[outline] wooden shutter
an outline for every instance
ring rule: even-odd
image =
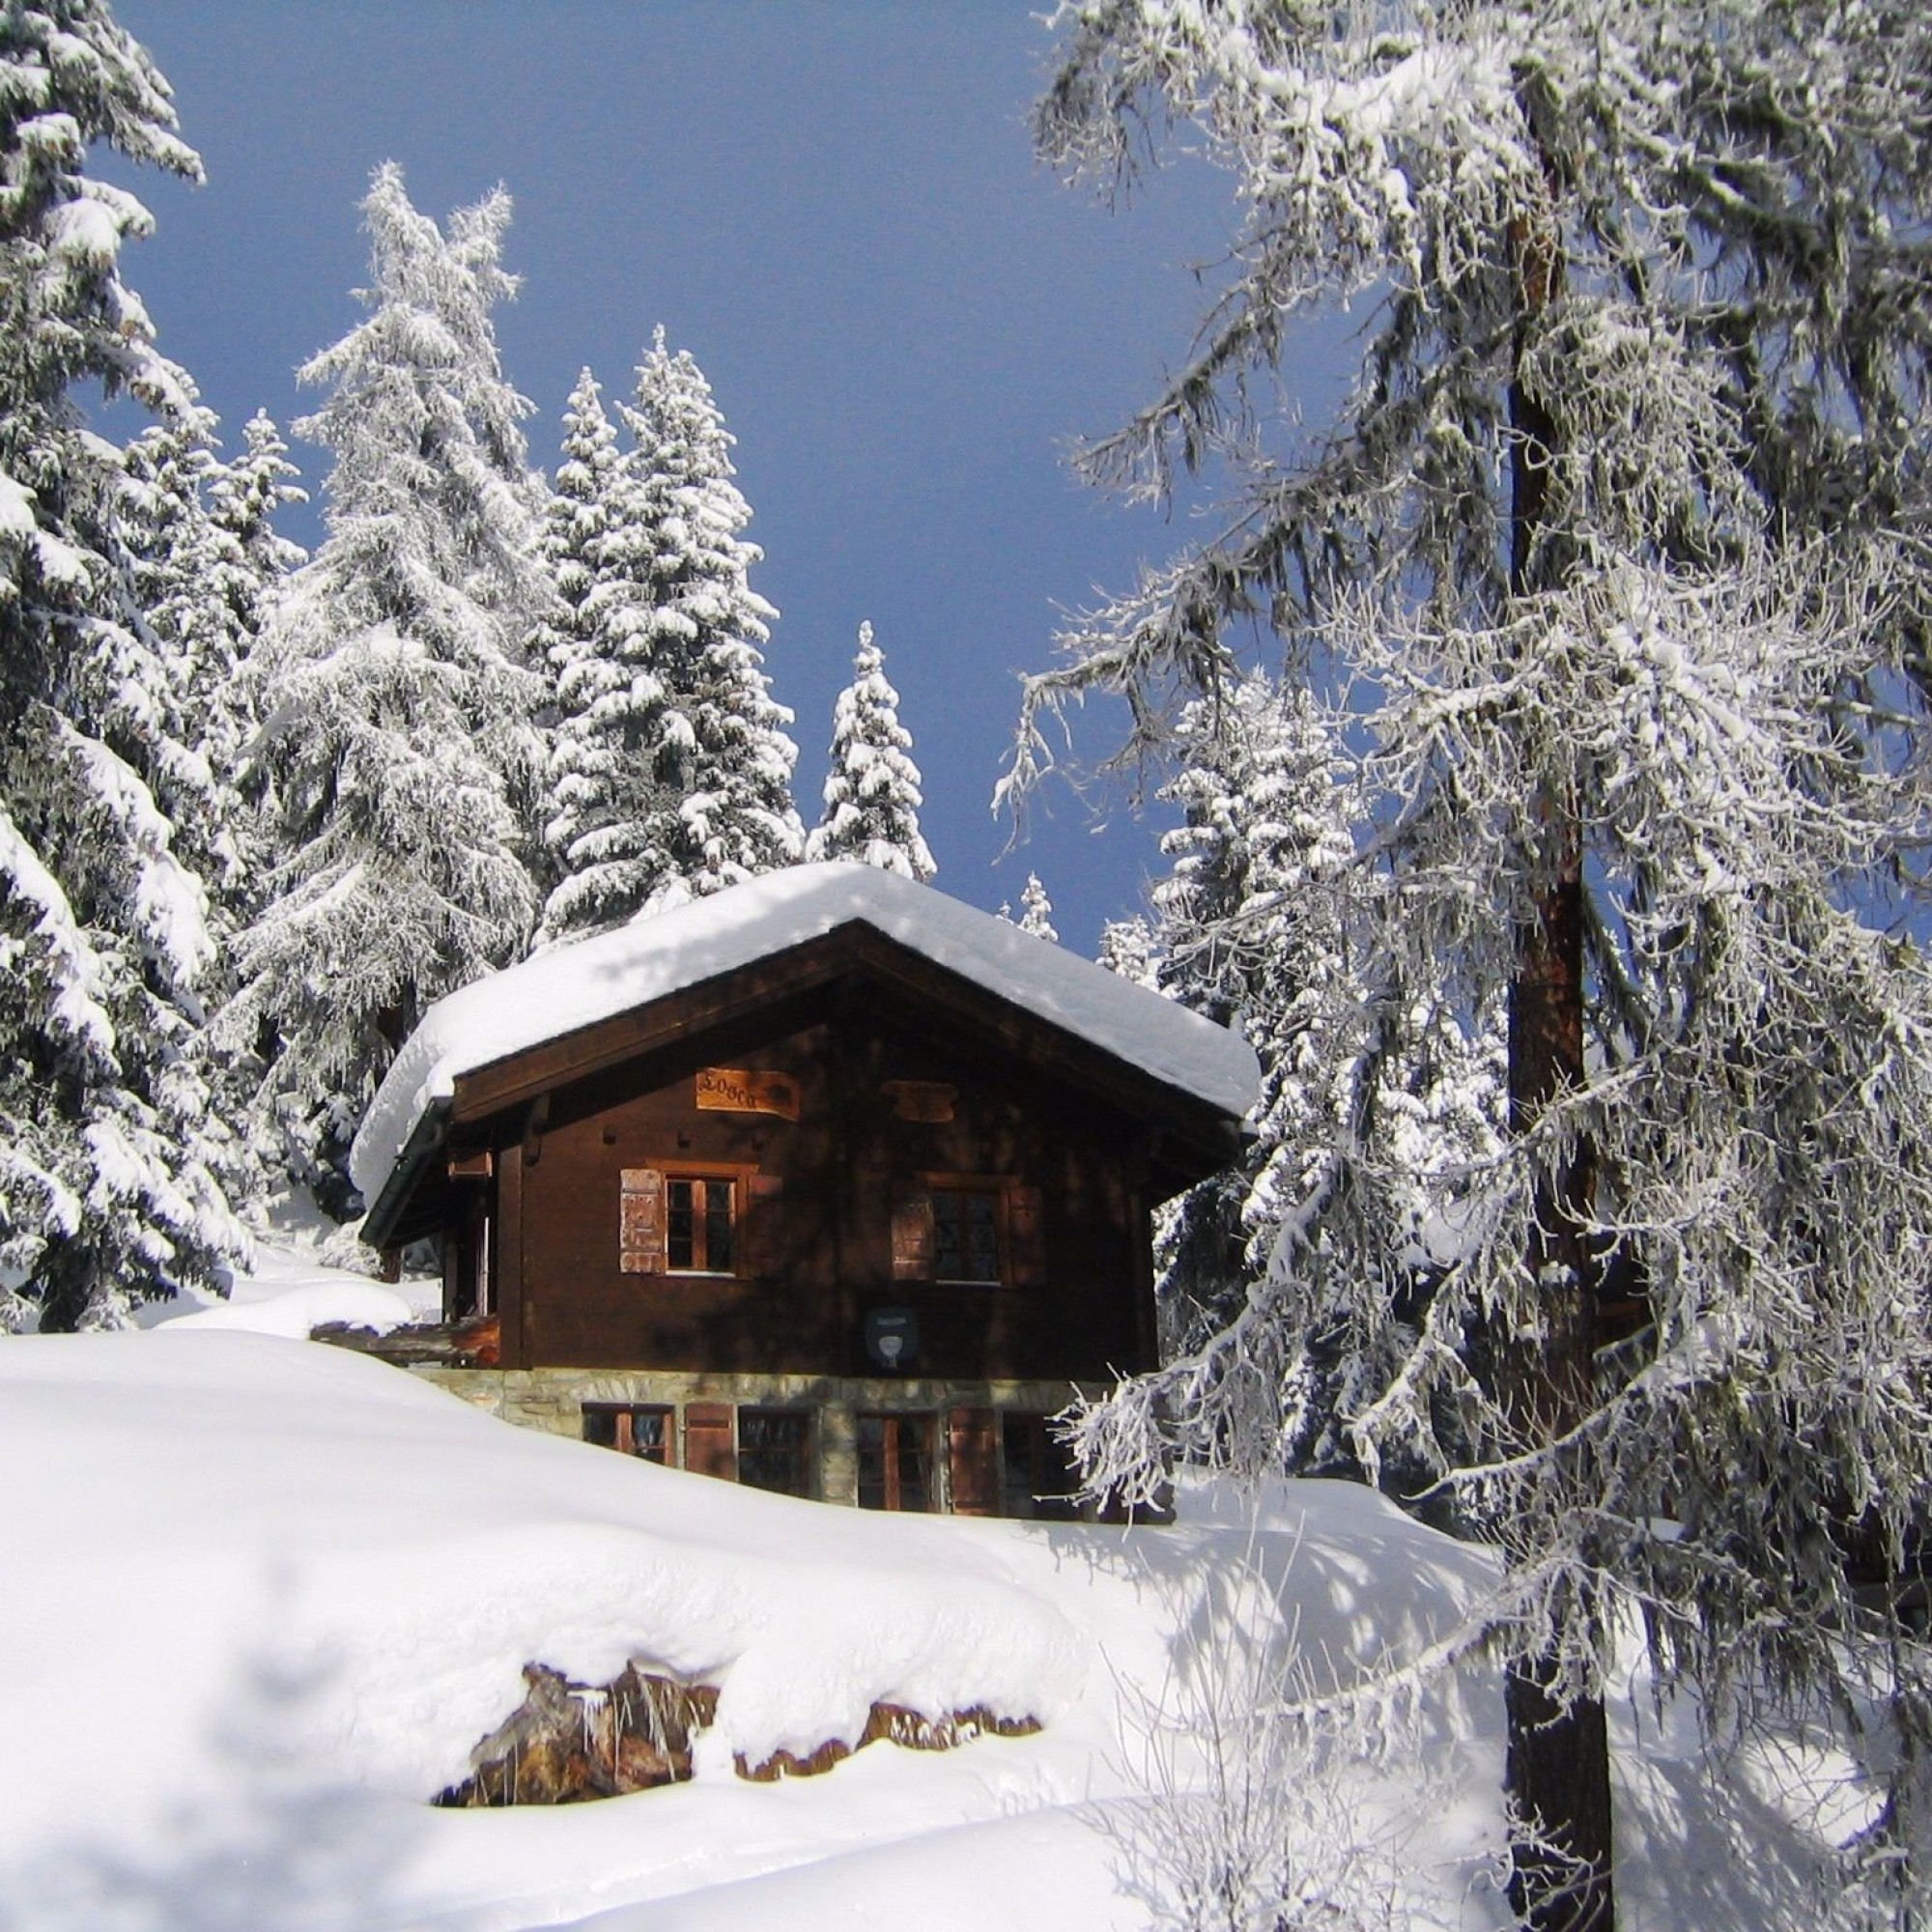
[[[668,1271],[666,1244],[665,1176],[653,1169],[624,1169],[620,1178],[620,1270],[625,1273],[663,1274]]]
[[[684,1466],[691,1471],[735,1481],[737,1476],[734,1409],[729,1403],[687,1403],[684,1411]]]
[[[1043,1200],[1039,1187],[1014,1184],[1006,1190],[1006,1208],[1009,1279],[1014,1286],[1041,1286],[1047,1275],[1045,1247]]]
[[[755,1278],[769,1278],[783,1273],[785,1263],[783,1236],[783,1179],[779,1175],[753,1174],[747,1179],[741,1273]]]
[[[931,1280],[935,1271],[936,1236],[933,1204],[929,1194],[905,1195],[894,1203],[892,1222],[893,1274],[895,1280]]]
[[[1000,1477],[998,1454],[999,1427],[997,1412],[989,1408],[954,1407],[948,1416],[948,1447],[952,1514],[970,1516],[994,1516],[999,1513]]]

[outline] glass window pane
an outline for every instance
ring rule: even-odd
[[[933,1194],[935,1240],[935,1278],[944,1282],[995,1284],[1001,1280],[997,1192],[942,1188]]]
[[[965,1247],[960,1195],[942,1190],[933,1196],[935,1234],[935,1277],[941,1281],[957,1280],[962,1277],[965,1262]]]
[[[667,1182],[667,1250],[669,1268],[688,1271],[696,1266],[697,1226],[694,1203],[695,1183],[689,1179],[673,1179]]]
[[[804,1412],[743,1407],[738,1410],[739,1456],[738,1463],[739,1481],[749,1486],[782,1493],[804,1496],[811,1494],[810,1416]]]
[[[966,1195],[964,1200],[967,1212],[968,1278],[975,1281],[996,1282],[1000,1276],[996,1197],[989,1193]]]

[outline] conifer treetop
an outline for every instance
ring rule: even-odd
[[[921,775],[911,756],[912,737],[897,718],[898,695],[886,676],[883,652],[876,642],[870,622],[860,624],[853,678],[836,699],[830,767],[823,790],[823,815],[806,844],[808,860],[852,858],[925,883],[938,869],[920,830],[918,813],[923,801]]]

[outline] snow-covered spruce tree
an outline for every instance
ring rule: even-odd
[[[259,751],[286,855],[271,871],[270,901],[237,945],[242,988],[221,1018],[226,1037],[263,1056],[258,1117],[281,1140],[275,1153],[333,1209],[349,1206],[341,1163],[369,1096],[425,1005],[519,952],[536,910],[519,808],[533,798],[542,751],[533,717],[543,685],[523,664],[523,647],[550,595],[520,421],[529,408],[501,375],[491,312],[516,286],[499,265],[510,202],[500,191],[452,217],[447,237],[410,205],[398,168],[383,166],[362,207],[374,252],[367,318],[300,371],[303,381],[331,385],[327,401],[297,429],[331,450],[324,545],[288,582],[255,658],[266,708]]]
[[[38,1315],[43,1328],[116,1325],[133,1301],[213,1281],[222,1260],[246,1246],[211,1170],[208,1096],[186,1052],[199,1020],[198,992],[212,959],[205,885],[182,860],[170,806],[199,808],[203,768],[185,736],[180,681],[137,611],[127,528],[129,482],[118,451],[85,430],[70,390],[91,380],[181,423],[193,412],[192,385],[156,351],[147,313],[118,271],[122,242],[150,232],[150,215],[130,194],[83,172],[93,142],[194,180],[200,164],[177,137],[167,87],[140,47],[90,0],[49,0],[0,15],[0,1328]]]
[[[238,619],[248,638],[259,637],[283,581],[308,560],[304,549],[276,530],[276,518],[288,506],[307,502],[308,495],[274,421],[260,410],[244,427],[244,448],[235,459],[213,462],[207,474],[207,501],[212,520],[239,546],[247,572],[227,584]]]
[[[923,799],[921,775],[910,754],[913,738],[897,720],[898,695],[885,674],[883,653],[875,642],[870,622],[861,622],[853,679],[837,699],[821,822],[810,835],[805,855],[810,860],[853,859],[925,883],[937,869],[918,825]]]
[[[1171,870],[1151,891],[1158,988],[1194,1011],[1250,1036],[1270,1073],[1305,1025],[1291,1024],[1290,1010],[1318,998],[1317,979],[1339,979],[1332,960],[1341,944],[1326,897],[1329,880],[1353,852],[1341,810],[1338,762],[1305,696],[1286,696],[1263,673],[1251,673],[1184,707],[1176,723],[1171,754],[1179,769],[1158,796],[1182,810],[1182,823],[1161,836]],[[1166,1208],[1159,1220],[1157,1291],[1166,1353],[1185,1352],[1231,1320],[1250,1289],[1244,1209],[1266,1151],[1257,1146],[1249,1164],[1209,1177]],[[1246,1461],[1273,1462],[1278,1447],[1268,1430],[1242,1428],[1227,1437]],[[1187,1432],[1228,1430],[1228,1421],[1197,1394],[1177,1417]]]
[[[805,839],[790,789],[797,750],[784,731],[793,715],[771,697],[761,652],[777,611],[749,585],[749,570],[762,553],[741,535],[752,514],[732,480],[731,441],[703,374],[688,352],[669,353],[660,327],[639,370],[634,402],[619,409],[636,443],[625,459],[618,518],[647,533],[650,549],[649,668],[658,690],[631,724],[639,754],[668,802],[657,836],[672,866],[644,903],[658,910],[798,861]]]
[[[263,684],[253,672],[252,657],[286,581],[308,559],[304,549],[275,529],[275,517],[288,506],[308,500],[273,419],[259,410],[244,428],[244,450],[232,461],[210,457],[203,477],[208,515],[220,538],[217,581],[229,611],[237,644],[236,676],[210,686],[205,699],[211,749],[217,772],[242,802],[230,830],[241,860],[237,876],[222,897],[238,926],[251,923],[265,905],[266,878],[276,857],[270,835],[278,817],[268,764],[255,755]],[[229,1053],[225,1065],[234,1072],[240,1063]]]
[[[1051,922],[1052,904],[1043,885],[1037,873],[1030,873],[1021,894],[1021,912],[1017,923],[1019,930],[1051,942],[1058,942],[1058,933]]]
[[[634,455],[621,454],[593,376],[585,369],[570,398],[546,542],[559,592],[558,611],[539,644],[551,667],[558,710],[550,761],[546,838],[558,878],[545,906],[539,944],[621,923],[651,903],[682,895],[688,846],[684,834],[682,769],[665,748],[696,743],[689,712],[694,669],[682,629],[659,623],[659,577],[667,547],[662,497],[650,490]]]
[[[1145,914],[1137,913],[1102,923],[1095,963],[1131,982],[1157,990],[1160,983],[1160,963],[1154,926]]]
[[[221,470],[214,449],[216,424],[213,412],[198,408],[145,431],[126,450],[120,526],[129,554],[132,600],[169,671],[181,716],[181,736],[194,751],[160,802],[178,826],[177,849],[214,889],[217,941],[225,946],[247,868],[238,842],[242,809],[234,775],[251,730],[241,696],[241,672],[252,646],[261,590],[252,560],[213,513],[212,497]]]
[[[1507,1011],[1510,1142],[1453,1202],[1456,1249],[1406,1339],[1386,1281],[1320,1191],[1286,1220],[1272,1280],[1288,1350],[1307,1269],[1353,1270],[1358,1337],[1380,1334],[1393,1367],[1350,1428],[1368,1467],[1400,1449],[1509,1551],[1511,1605],[1490,1634],[1507,1654],[1511,1790],[1594,1875],[1580,1895],[1538,1907],[1539,1860],[1520,1861],[1515,1896],[1545,1924],[1608,1925],[1614,1913],[1600,1684],[1607,1601],[1639,1605],[1665,1676],[1699,1680],[1714,1712],[1835,1693],[1891,1645],[1897,1721],[1915,1726],[1925,1658],[1887,1593],[1853,1591],[1855,1568],[1894,1575],[1932,1503],[1932,1434],[1925,1430],[1932,1002],[1918,952],[1888,938],[1889,894],[1923,833],[1927,354],[1932,342],[1932,21],[1920,8],[1714,0],[1313,9],[1286,0],[1091,0],[1063,8],[1064,62],[1040,113],[1047,155],[1116,181],[1186,119],[1237,177],[1243,222],[1228,285],[1185,365],[1151,409],[1088,458],[1097,479],[1163,490],[1177,466],[1222,459],[1246,480],[1222,530],[1081,630],[1070,662],[1031,685],[1019,777],[1037,753],[1039,709],[1091,688],[1131,691],[1151,731],[1163,680],[1212,687],[1257,617],[1306,660],[1341,668],[1365,717],[1368,838],[1350,891],[1366,979],[1473,1016]],[[1305,437],[1268,408],[1296,316],[1364,300],[1361,374],[1326,429]],[[1898,1785],[1887,1870],[1922,1889],[1926,1821],[1909,1778]],[[1344,1032],[1335,1071],[1374,1102],[1377,1066]],[[1598,1318],[1613,1296],[1644,1311],[1636,1333],[1613,1337]],[[1259,1339],[1249,1323],[1206,1346],[1237,1358]]]
[[[566,404],[561,456],[548,506],[543,547],[557,596],[533,639],[531,659],[549,672],[556,714],[547,770],[545,840],[554,876],[537,934],[538,945],[629,918],[663,878],[663,852],[651,849],[645,828],[662,806],[638,753],[639,715],[656,692],[648,662],[650,541],[641,527],[613,519],[620,462],[616,438],[590,369],[582,369]]]

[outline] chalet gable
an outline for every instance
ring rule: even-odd
[[[878,999],[929,1015],[959,1037],[1146,1124],[1152,1169],[1175,1188],[1229,1160],[1258,1078],[1253,1054],[1237,1037],[1065,951],[926,888],[867,867],[840,863],[797,867],[536,957],[439,1002],[408,1043],[377,1097],[355,1149],[354,1175],[371,1208],[364,1235],[380,1244],[409,1234],[411,1197],[453,1128],[532,1105],[568,1084],[677,1045],[823,1009],[827,1002]]]

